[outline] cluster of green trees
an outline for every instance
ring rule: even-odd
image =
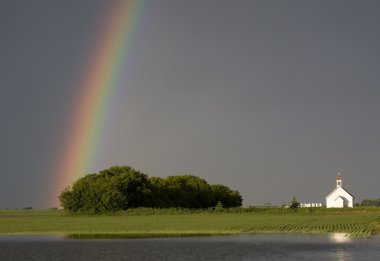
[[[128,166],[114,166],[95,174],[87,175],[77,180],[72,186],[65,189],[59,196],[60,202],[64,209],[74,212],[83,212],[100,213],[111,212],[139,207],[166,208],[176,207],[187,208],[206,208],[218,206],[231,207],[237,207],[242,205],[242,198],[239,192],[231,189],[223,185],[210,185],[203,179],[192,175],[174,176],[170,176],[165,178],[155,177],[149,177],[145,174]]]
[[[380,207],[380,199],[366,199],[362,200],[361,206],[375,206]]]

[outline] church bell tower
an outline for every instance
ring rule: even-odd
[[[337,189],[338,187],[342,187],[342,178],[340,173],[338,173],[336,179],[336,185]]]

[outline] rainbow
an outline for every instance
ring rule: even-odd
[[[100,38],[87,70],[79,87],[79,92],[78,99],[74,103],[72,117],[68,125],[67,137],[62,152],[59,156],[59,162],[54,174],[58,176],[52,197],[56,200],[51,204],[58,205],[58,196],[62,190],[74,181],[88,172],[91,165],[91,161],[96,151],[101,130],[105,120],[105,116],[113,91],[119,83],[125,60],[129,51],[134,33],[137,29],[137,25],[145,2],[144,0],[116,0],[113,5],[104,28],[101,33]]]

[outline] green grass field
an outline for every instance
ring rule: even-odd
[[[288,209],[264,209],[212,211],[166,210],[148,210],[141,209],[131,210],[110,215],[85,215],[71,214],[63,211],[51,210],[40,211],[34,210],[25,211],[21,210],[0,210],[0,234],[62,234],[75,237],[138,237],[171,236],[212,235],[247,233],[343,233],[356,236],[380,235],[380,208],[355,208],[353,209],[338,210],[322,209],[318,210],[312,209],[302,209],[295,211]]]

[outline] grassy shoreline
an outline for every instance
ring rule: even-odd
[[[380,208],[328,209],[301,209],[294,211],[289,209],[273,208],[252,208],[250,209],[225,209],[221,211],[212,210],[162,209],[136,209],[104,215],[73,214],[58,210],[0,210],[0,234],[60,234],[75,238],[126,238],[146,237],[227,235],[247,233],[343,233],[352,236],[362,237],[380,234]]]

